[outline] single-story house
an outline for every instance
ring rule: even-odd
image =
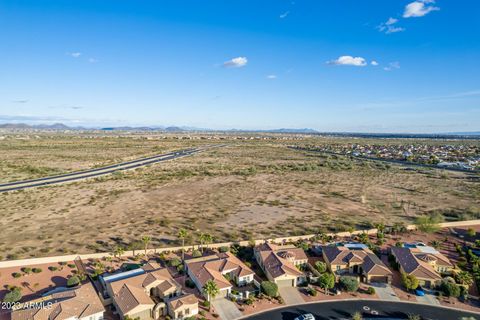
[[[368,283],[373,282],[377,282],[390,283],[392,279],[392,272],[366,245],[358,243],[349,243],[345,244],[340,244],[322,247],[322,252],[323,258],[329,270],[337,276],[348,275],[358,276],[360,280]]]
[[[306,266],[308,262],[308,258],[303,250],[292,245],[278,245],[270,243],[265,243],[255,247],[254,252],[255,257],[258,263],[265,273],[268,279],[280,286],[292,286],[294,287],[307,281],[305,273],[301,271],[302,267]]]
[[[240,287],[253,283],[254,277],[254,272],[233,254],[229,252],[225,253],[220,253],[208,256],[187,260],[186,265],[187,273],[200,291],[203,292],[204,285],[210,280],[215,282],[220,291],[217,297],[228,297],[231,293],[232,289],[234,285]]]
[[[454,266],[445,256],[436,250],[434,248],[422,245],[422,246],[409,245],[408,247],[393,247],[390,249],[391,253],[399,267],[400,271],[409,275],[413,275],[418,279],[421,286],[429,287],[433,287],[439,283],[442,279],[442,274],[451,275],[454,267]]]
[[[11,311],[11,320],[62,320],[67,319],[90,320],[103,320],[105,309],[92,284],[89,282],[76,288],[60,292],[54,293],[48,296],[26,302],[17,306]]]

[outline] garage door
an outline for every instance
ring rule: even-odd
[[[370,282],[385,283],[389,282],[388,281],[387,277],[383,276],[373,276],[370,278]]]
[[[278,286],[279,287],[293,287],[294,285],[294,280],[289,279],[287,280],[277,280],[276,283]]]

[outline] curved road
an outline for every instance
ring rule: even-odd
[[[157,155],[124,162],[103,167],[53,176],[35,179],[19,181],[0,184],[0,193],[4,192],[15,191],[30,188],[69,182],[105,175],[120,171],[128,170],[160,162],[188,156],[193,154],[198,153],[210,148],[225,146],[223,145],[218,145],[214,146],[206,146],[199,148],[195,148],[176,151],[164,154]]]
[[[292,320],[301,314],[312,313],[316,320],[338,319],[350,319],[355,312],[361,312],[364,320],[371,319],[387,319],[391,320],[398,319],[408,319],[408,314],[422,315],[422,319],[437,320],[458,320],[464,317],[474,317],[470,319],[480,319],[480,314],[478,314],[446,308],[437,307],[415,303],[393,302],[365,300],[355,300],[353,301],[343,301],[325,302],[310,304],[305,304],[294,306],[290,306],[262,313],[248,317],[244,317],[245,320]]]

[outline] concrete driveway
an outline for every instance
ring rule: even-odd
[[[439,300],[438,300],[433,292],[428,290],[424,290],[425,294],[424,296],[416,296],[416,299],[418,302],[428,304],[434,306],[439,306],[440,304]]]
[[[296,305],[305,302],[301,296],[298,290],[298,288],[294,287],[279,287],[278,290],[280,295],[283,299],[286,305]]]
[[[396,295],[392,288],[391,288],[390,284],[384,283],[370,283],[371,286],[374,287],[376,292],[378,296],[381,300],[392,301],[400,301],[400,300]]]
[[[237,319],[243,315],[239,310],[235,304],[229,300],[225,298],[219,298],[212,300],[211,303],[214,308],[215,312],[219,315],[222,320],[232,320]]]

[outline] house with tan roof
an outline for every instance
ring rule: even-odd
[[[158,319],[171,311],[167,309],[169,300],[180,298],[182,294],[182,287],[173,278],[168,270],[155,263],[149,263],[141,268],[104,277],[102,279],[108,297],[110,297],[113,304],[121,319],[130,318],[143,320]],[[195,303],[191,297],[190,305],[197,304],[197,308],[190,308],[191,312],[198,312],[198,299]]]
[[[369,283],[372,282],[377,282],[390,283],[393,275],[391,271],[366,245],[358,243],[350,243],[346,244],[329,246],[321,246],[323,258],[329,270],[337,276],[346,275],[351,275],[359,277],[361,281]]]
[[[20,304],[15,306],[11,313],[11,320],[68,320],[72,319],[85,320],[103,320],[105,309],[95,289],[92,284],[89,282],[77,288],[55,293],[35,300],[29,301],[24,304]]]
[[[198,314],[198,299],[193,294],[189,294],[181,296],[168,300],[168,312],[169,316],[173,319],[181,319],[189,317]]]
[[[436,250],[434,248],[422,245],[407,245],[407,247],[392,247],[390,250],[393,257],[398,265],[400,271],[409,275],[413,275],[418,279],[421,286],[428,287],[433,287],[439,283],[442,279],[442,274],[449,275],[453,273],[454,265],[445,256]]]
[[[292,245],[278,245],[270,243],[264,243],[254,248],[254,255],[257,261],[269,280],[275,283],[279,286],[296,286],[306,281],[306,275],[299,269],[307,265],[308,261],[308,258],[303,250]]]
[[[202,292],[205,284],[210,280],[215,282],[220,291],[218,297],[228,297],[232,292],[233,286],[240,287],[246,286],[254,282],[254,272],[232,253],[226,252],[193,259],[186,261],[186,269],[188,274],[198,289]],[[246,296],[248,296],[248,292],[246,292]]]

